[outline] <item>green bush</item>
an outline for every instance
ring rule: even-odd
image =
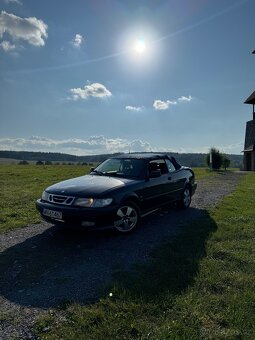
[[[227,156],[227,155],[220,153],[220,151],[213,147],[209,150],[209,152],[206,156],[206,164],[211,168],[214,170],[218,170],[222,167],[226,170],[229,166],[231,161],[230,160]]]
[[[209,151],[209,155],[208,153],[206,157],[206,162],[208,166],[212,168],[214,170],[219,170],[221,168],[223,161],[223,157],[221,153],[216,148],[212,147]]]
[[[225,155],[222,155],[223,160],[222,161],[222,166],[225,170],[229,167],[230,163],[230,159]]]
[[[29,162],[25,160],[20,161],[18,164],[21,165],[29,165]]]

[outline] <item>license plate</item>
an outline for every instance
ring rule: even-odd
[[[62,212],[58,211],[55,211],[47,209],[43,209],[43,215],[53,218],[58,219],[62,219]]]

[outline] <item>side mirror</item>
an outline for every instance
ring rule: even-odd
[[[91,167],[90,170],[90,172],[93,172],[95,169],[95,167]]]
[[[151,171],[149,175],[150,178],[156,178],[161,176],[161,171],[159,170],[154,170],[156,171]]]

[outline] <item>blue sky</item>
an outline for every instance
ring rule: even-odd
[[[243,149],[246,120],[252,119],[252,108],[242,103],[254,91],[255,56],[251,53],[255,47],[254,35],[255,23],[255,0],[147,0],[125,1],[101,0],[45,1],[23,0],[0,0],[0,149],[62,152],[83,155],[100,153],[148,151],[207,152],[212,145],[224,152],[240,154]]]

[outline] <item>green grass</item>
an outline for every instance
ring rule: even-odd
[[[48,186],[62,180],[83,175],[89,172],[90,166],[66,165],[53,165],[47,166],[25,165],[12,165],[0,164],[0,186],[1,190],[0,201],[0,232],[2,232],[25,226],[34,223],[40,223],[40,217],[35,208],[35,200],[40,197],[43,190]],[[212,175],[213,173],[204,168],[194,169],[198,179],[207,176]]]
[[[197,180],[207,177],[211,176],[215,176],[217,173],[207,168],[193,168],[193,170],[195,174],[196,180]]]
[[[40,217],[35,208],[35,200],[41,196],[43,190],[48,186],[59,181],[70,178],[80,176],[88,172],[90,167],[86,166],[66,165],[36,166],[37,165],[0,165],[0,186],[1,190],[0,201],[0,232],[7,231],[16,228],[25,226],[32,223],[40,223]]]
[[[227,172],[239,171],[239,169],[237,168],[230,168],[226,170],[220,169],[221,170],[216,170],[212,171],[211,169],[207,168],[203,168],[199,167],[201,168],[193,168],[193,169],[195,173],[197,181],[198,180],[207,177],[215,176],[219,174],[221,174]]]
[[[34,330],[44,339],[195,339],[255,339],[255,253],[254,249],[255,219],[254,199],[255,193],[255,173],[245,176],[235,192],[227,197],[215,208],[205,212],[202,218],[185,226],[180,234],[171,239],[167,240],[165,244],[154,250],[150,261],[145,265],[136,265],[131,272],[115,272],[114,283],[108,290],[105,297],[95,304],[84,306],[73,304],[67,304],[53,315],[49,314],[39,317]]]

